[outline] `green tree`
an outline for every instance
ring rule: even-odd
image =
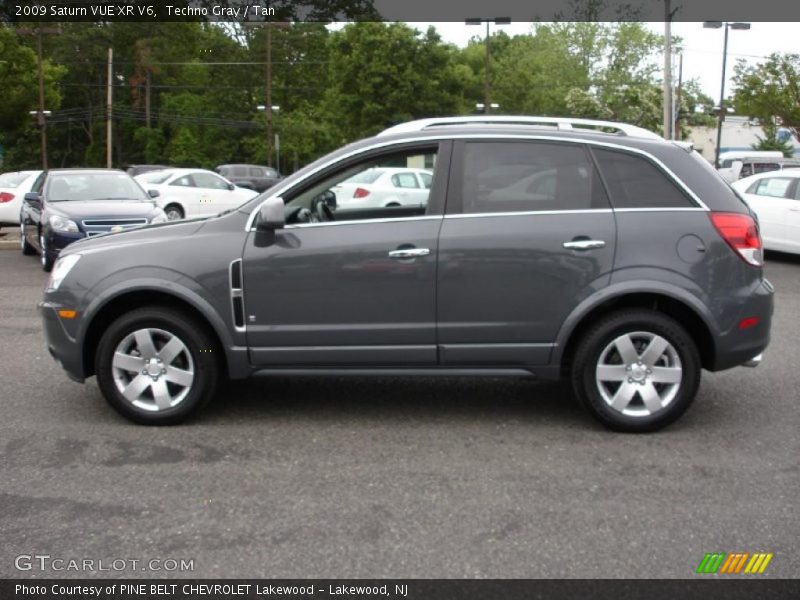
[[[326,92],[325,107],[330,119],[335,119],[342,143],[373,134],[390,125],[417,118],[452,114],[460,108],[460,84],[456,77],[452,52],[443,44],[432,27],[424,35],[404,24],[387,24],[376,22],[363,22],[349,25],[331,35],[330,67],[331,71],[330,84]]]
[[[794,153],[794,149],[789,140],[780,138],[778,128],[774,121],[762,122],[762,128],[764,132],[764,136],[757,136],[758,142],[752,145],[753,150],[775,151],[773,150],[781,151],[785,157],[792,157]]]
[[[790,129],[795,137],[800,137],[800,54],[780,54],[776,53],[769,56],[766,61],[750,67],[742,60],[735,66],[734,87],[734,102],[737,112],[757,118],[763,122],[772,123],[775,118],[779,119],[782,126]]]
[[[0,79],[2,86],[0,93],[0,145],[6,149],[4,168],[19,168],[40,166],[41,162],[39,148],[38,131],[34,117],[29,116],[29,111],[38,110],[38,74],[36,53],[30,46],[32,40],[22,38],[15,28],[5,25],[0,25]],[[52,64],[49,60],[44,60],[43,67],[45,90],[45,109],[55,112],[61,105],[61,97],[55,85],[67,70]]]

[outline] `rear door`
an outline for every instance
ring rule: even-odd
[[[607,284],[614,257],[616,232],[614,216],[588,150],[583,144],[545,141],[465,141],[455,145],[447,209],[440,236],[437,300],[438,338],[441,364],[449,366],[469,365],[528,366],[547,364],[556,335],[565,318],[583,298]]]

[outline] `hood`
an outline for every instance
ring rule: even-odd
[[[118,248],[122,246],[152,243],[171,238],[180,238],[191,235],[201,228],[207,222],[206,218],[186,221],[174,221],[132,229],[120,232],[108,233],[92,237],[84,238],[70,244],[66,249],[61,252],[61,256],[75,252],[82,253],[92,253],[108,247]]]
[[[104,217],[147,217],[157,210],[156,202],[132,200],[128,201],[114,200],[116,201],[73,201],[53,202],[47,204],[47,211],[73,219],[82,219]]]

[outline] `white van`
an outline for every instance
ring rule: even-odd
[[[745,163],[760,159],[770,159],[783,158],[783,153],[779,151],[757,151],[753,150],[749,151],[730,151],[721,153],[719,157],[719,166],[718,171],[723,178],[730,183],[737,180],[743,176],[741,172]]]

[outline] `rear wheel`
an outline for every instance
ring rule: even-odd
[[[25,232],[24,224],[20,224],[20,241],[21,251],[23,255],[34,255],[36,252],[34,247],[28,243]]]
[[[159,307],[148,307],[124,314],[111,324],[101,338],[96,354],[95,363],[98,385],[109,404],[125,417],[138,423],[153,425],[175,424],[184,420],[212,397],[219,377],[219,367],[213,351],[213,340],[204,328],[178,311]]]
[[[700,380],[701,362],[695,343],[683,327],[672,318],[652,310],[631,310],[611,314],[601,320],[584,335],[576,350],[572,371],[572,383],[575,394],[592,415],[611,429],[628,432],[645,432],[658,430],[673,422],[683,414],[696,396]]]
[[[184,218],[185,214],[183,209],[180,205],[174,204],[169,204],[164,210],[168,220],[179,220]]]

